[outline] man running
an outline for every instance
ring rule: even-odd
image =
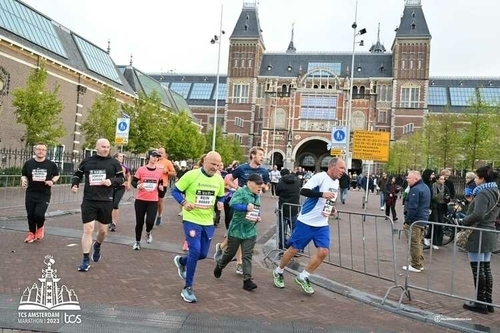
[[[336,212],[334,205],[339,191],[339,183],[338,179],[345,173],[346,167],[345,163],[342,159],[332,158],[329,163],[327,171],[315,174],[308,182],[306,182],[300,192],[301,195],[307,197],[302,206],[296,225],[288,242],[289,247],[284,254],[279,265],[273,272],[274,285],[278,288],[284,288],[284,279],[283,275],[284,269],[291,259],[301,250],[303,250],[312,240],[317,248],[315,255],[310,260],[305,269],[295,278],[295,282],[302,287],[303,291],[308,294],[314,294],[314,289],[310,286],[309,277],[320,265],[328,254],[330,243],[330,230],[328,222],[328,217]]]
[[[221,161],[221,157],[216,151],[211,151],[205,156],[202,168],[192,170],[188,172],[176,183],[172,193],[174,198],[183,208],[183,223],[185,235],[189,248],[187,256],[178,255],[173,259],[178,271],[179,276],[185,281],[185,285],[181,292],[181,297],[187,302],[191,303],[198,301],[193,290],[193,285],[197,262],[206,258],[208,253],[213,235],[215,230],[214,221],[214,205],[217,201],[217,209],[223,210],[224,188],[224,181],[221,176],[217,173]]]
[[[75,193],[77,193],[81,180],[85,175],[85,183],[83,199],[81,207],[81,211],[83,226],[82,244],[83,256],[83,260],[78,270],[84,272],[88,271],[90,264],[89,254],[93,239],[93,233],[96,220],[99,224],[99,227],[96,240],[93,246],[93,251],[92,260],[97,263],[101,257],[101,246],[107,234],[108,226],[112,221],[113,199],[114,188],[120,186],[124,183],[124,177],[122,167],[116,159],[109,156],[110,150],[110,144],[108,140],[102,138],[96,141],[96,155],[91,156],[84,159],[79,166],[73,177],[71,190]]]
[[[47,149],[47,145],[43,143],[39,143],[34,146],[34,151],[35,157],[27,161],[23,166],[22,170],[21,185],[23,189],[26,189],[25,204],[28,219],[29,233],[25,240],[26,243],[31,243],[37,240],[41,240],[44,236],[44,229],[45,215],[50,201],[51,193],[51,187],[56,183],[59,178],[59,172],[56,164],[52,161],[46,159]]]

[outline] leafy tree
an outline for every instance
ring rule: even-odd
[[[471,107],[467,109],[462,119],[460,131],[461,133],[461,145],[463,150],[464,168],[474,169],[476,160],[493,160],[498,157],[498,144],[500,137],[500,133],[499,129],[500,124],[499,117],[499,108],[494,106],[489,105],[478,99]]]
[[[225,138],[222,134],[222,128],[218,127],[216,134],[216,150],[221,156],[224,165],[228,165],[235,159],[242,161],[246,160],[245,159],[243,150],[240,143],[233,137],[225,136]],[[209,129],[206,134],[206,144],[205,151],[212,151],[213,129]]]
[[[56,84],[52,92],[46,88],[46,83],[48,74],[42,62],[39,67],[34,69],[28,79],[26,87],[15,89],[13,93],[13,105],[16,109],[17,123],[24,124],[26,128],[24,137],[27,147],[31,146],[38,142],[44,142],[49,145],[53,145],[58,144],[59,138],[63,137],[66,133],[62,119],[60,115],[63,110],[63,104],[59,97],[59,85]]]
[[[425,126],[430,126],[424,132],[428,137],[431,146],[429,148],[430,154],[435,161],[435,167],[443,168],[455,166],[456,161],[459,160],[461,151],[460,144],[460,136],[457,130],[457,115],[450,112],[446,108],[444,113],[431,115],[427,118]]]
[[[164,130],[167,134],[164,145],[169,154],[169,158],[176,160],[181,160],[192,159],[196,160],[203,154],[206,143],[205,138],[200,132],[198,126],[193,123],[187,112],[182,111],[179,115],[171,114],[168,115],[168,122]]]
[[[126,147],[127,150],[137,154],[145,152],[154,147],[159,147],[165,143],[168,133],[164,130],[168,122],[168,111],[162,108],[161,101],[155,90],[150,96],[140,93],[138,98],[135,102],[133,106],[124,106],[125,111],[130,117],[130,124],[129,141]]]
[[[119,103],[116,101],[114,93],[110,87],[106,87],[102,94],[97,98],[95,100],[89,111],[87,118],[81,127],[81,129],[85,136],[84,148],[92,147],[99,138],[107,138],[113,146],[116,127],[116,121],[119,115]]]

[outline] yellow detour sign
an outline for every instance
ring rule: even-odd
[[[387,162],[389,160],[390,132],[366,131],[354,131],[353,146],[353,158],[357,159],[379,161],[383,162]]]
[[[343,150],[339,148],[334,148],[330,150],[330,155],[333,156],[340,156],[344,154],[345,154],[345,150]]]
[[[123,145],[128,143],[128,139],[123,137],[115,137],[115,144],[118,145]]]

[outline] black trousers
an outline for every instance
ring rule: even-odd
[[[45,214],[48,208],[49,203],[51,195],[30,192],[26,192],[25,201],[25,205],[27,213],[28,224],[30,232],[35,233],[37,229],[44,226],[45,218]]]
[[[142,236],[142,231],[144,227],[144,223],[146,223],[146,232],[150,233],[153,228],[155,220],[157,214],[158,202],[156,201],[148,201],[140,200],[136,199],[135,201],[136,225],[135,227],[136,241],[140,241]]]
[[[229,204],[230,199],[227,199],[224,203],[224,209],[225,221],[226,230],[230,229],[229,228],[229,225],[231,221],[233,214],[233,212]]]
[[[272,196],[276,196],[276,190],[278,183],[275,183],[271,182],[271,192]]]

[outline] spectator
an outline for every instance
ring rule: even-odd
[[[276,188],[276,193],[279,197],[278,204],[279,213],[278,222],[278,228],[279,232],[278,237],[278,248],[281,250],[287,248],[286,243],[287,243],[286,234],[286,226],[288,226],[292,232],[295,225],[299,211],[301,182],[296,175],[290,173],[289,169],[283,168],[281,171],[281,179]]]

